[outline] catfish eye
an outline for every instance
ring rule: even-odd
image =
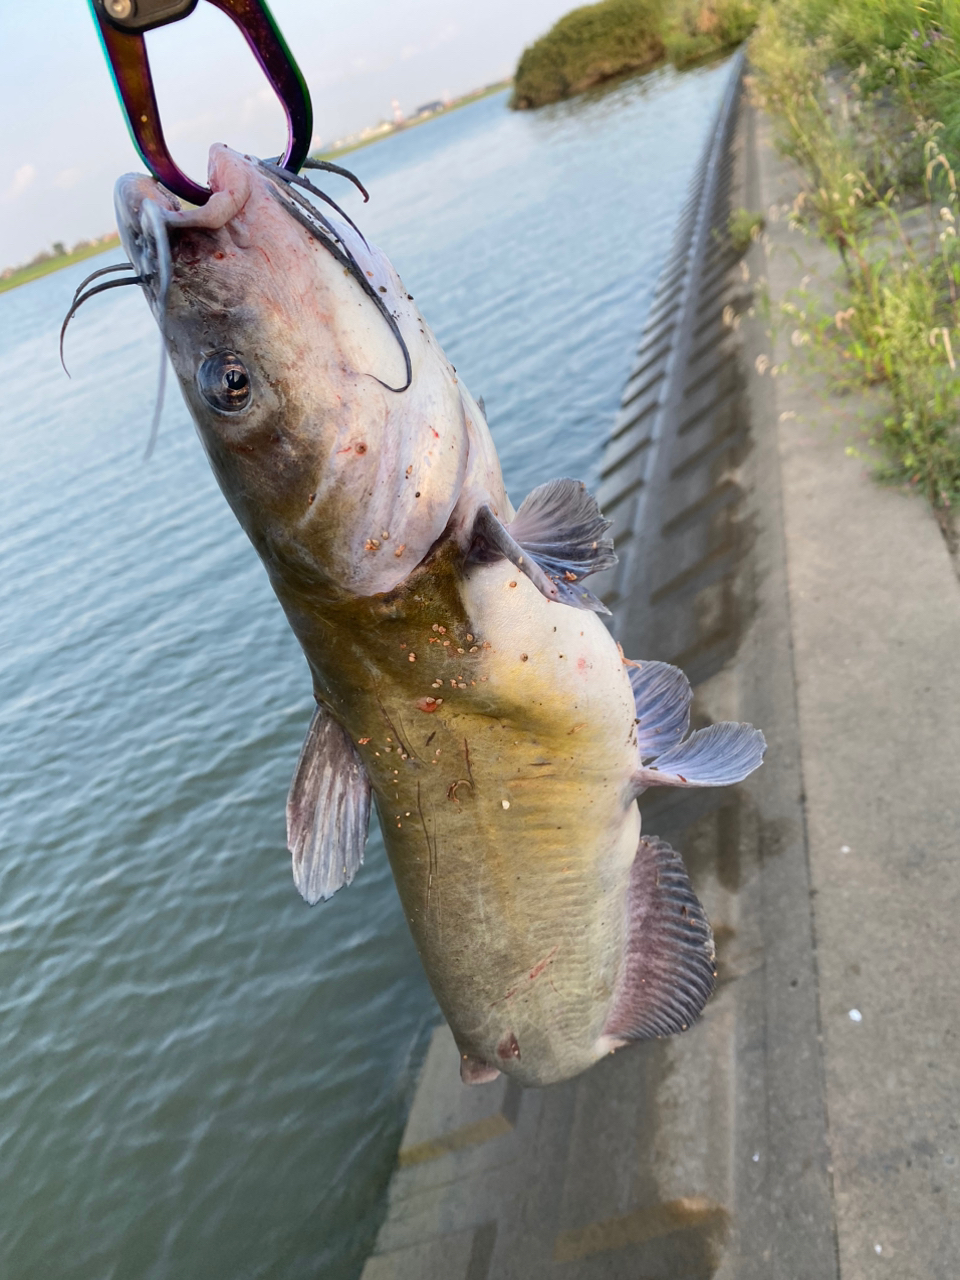
[[[204,360],[197,371],[197,383],[202,396],[211,407],[220,412],[237,413],[246,408],[251,398],[251,384],[244,363],[232,352],[219,352]]]

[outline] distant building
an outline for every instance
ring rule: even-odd
[[[443,101],[438,100],[419,106],[413,114],[414,119],[445,110],[445,105]]]

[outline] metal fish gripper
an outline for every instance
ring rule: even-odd
[[[89,0],[100,37],[135,146],[151,173],[173,194],[195,205],[204,205],[211,195],[209,189],[194,182],[181,170],[172,157],[164,137],[144,37],[146,31],[189,17],[199,0]],[[278,164],[283,168],[297,173],[307,157],[312,135],[312,106],[305,80],[264,0],[207,0],[232,19],[242,33],[284,109],[288,124],[288,142]]]

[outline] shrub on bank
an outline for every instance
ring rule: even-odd
[[[602,0],[567,13],[549,32],[524,51],[516,70],[511,107],[524,110],[564,99],[624,73],[645,69],[667,58],[682,67],[730,47],[744,40],[756,22],[757,6],[753,0],[643,0]]]
[[[573,10],[558,21],[549,32],[524,51],[516,71],[511,106],[521,110],[562,99],[627,71],[644,68],[660,60],[665,52],[661,33],[663,10],[662,0],[602,0],[598,3]]]

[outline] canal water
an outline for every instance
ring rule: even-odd
[[[306,667],[256,559],[216,488],[177,393],[165,409],[153,459],[143,460],[156,376],[158,336],[138,289],[115,291],[87,304],[67,335],[70,382],[57,367],[57,331],[75,285],[106,256],[0,296],[0,908],[0,1274],[7,1280],[181,1280],[350,1280],[358,1275],[380,1220],[387,1181],[424,1046],[438,1014],[408,936],[376,828],[354,885],[312,910],[294,892],[284,841],[284,798],[313,704]],[[484,398],[513,501],[557,474],[595,480],[604,443],[688,181],[723,88],[725,65],[679,75],[667,69],[534,114],[511,114],[501,93],[355,153],[348,161],[372,192],[369,206],[342,195],[365,232],[388,252],[469,388]]]

